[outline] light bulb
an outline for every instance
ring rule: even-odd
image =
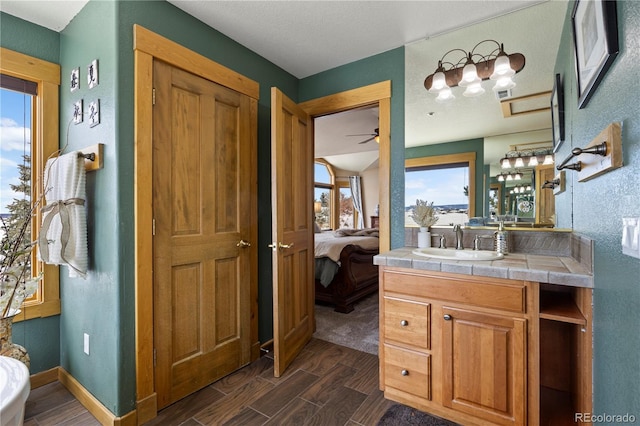
[[[432,93],[436,93],[439,92],[444,89],[449,87],[446,82],[446,78],[444,73],[442,71],[435,73],[433,76],[431,88],[428,91]]]
[[[515,167],[518,168],[522,168],[524,167],[524,163],[522,157],[517,157],[515,161]]]
[[[465,66],[464,65],[462,79],[458,85],[462,87],[466,87],[481,82],[481,80],[478,76],[476,66],[470,58]]]
[[[437,98],[436,96],[436,102],[443,103],[453,99],[455,99],[455,97],[452,92],[450,88],[447,87],[439,91]]]
[[[510,77],[514,75],[516,71],[511,68],[510,61],[509,57],[503,52],[494,60],[494,70],[490,78],[492,80],[498,80],[504,77]]]
[[[463,93],[463,96],[468,97],[473,97],[481,95],[485,92],[484,88],[482,88],[480,79],[478,79],[478,82],[473,84],[468,85],[466,89]]]

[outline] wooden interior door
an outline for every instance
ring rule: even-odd
[[[307,113],[276,88],[271,89],[272,125],[272,234],[273,268],[274,354],[274,375],[278,378],[310,339],[315,326],[314,313],[314,284],[313,269],[314,265],[312,196],[313,192],[313,133],[312,122]]]
[[[255,245],[251,246],[252,199],[256,194],[254,174],[256,163],[251,114],[255,112],[248,97],[207,80],[156,60],[154,64],[155,102],[153,116],[154,312],[155,387],[158,397],[158,408],[165,407],[250,362],[250,292],[251,286]]]
[[[462,309],[443,307],[442,349],[443,353],[443,405],[501,425],[524,425],[526,421],[526,320],[501,316]]]

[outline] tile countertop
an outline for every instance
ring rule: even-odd
[[[582,263],[569,256],[563,256],[517,253],[509,253],[502,260],[486,261],[476,261],[454,260],[434,258],[413,254],[414,247],[404,247],[379,254],[374,257],[374,264],[394,267],[398,267],[490,277],[532,281],[569,286],[593,288],[593,272]]]

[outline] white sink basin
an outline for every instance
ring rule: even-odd
[[[484,261],[499,260],[504,258],[504,255],[492,251],[462,250],[457,250],[452,248],[448,249],[435,248],[431,247],[432,248],[419,248],[413,250],[413,254],[421,256],[443,259],[457,260],[480,261]]]

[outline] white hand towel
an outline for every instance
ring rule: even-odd
[[[46,205],[43,209],[43,222],[38,239],[40,259],[47,264],[69,265],[69,276],[85,278],[88,267],[88,257],[85,200],[86,196],[85,189],[86,177],[84,165],[84,159],[78,151],[47,160],[44,176]]]

